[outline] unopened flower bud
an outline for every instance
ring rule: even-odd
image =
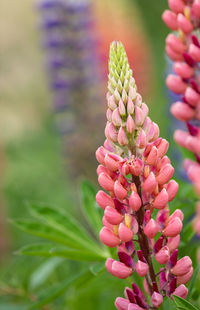
[[[184,216],[183,212],[179,209],[176,209],[169,218],[169,220],[170,222],[173,218],[178,217],[179,217],[182,222],[184,218]]]
[[[180,276],[177,276],[177,284],[186,284],[191,278],[193,274],[193,267],[191,267],[189,271],[185,274]]]
[[[125,265],[133,269],[135,268],[135,263],[132,258],[131,256],[126,253],[122,251],[118,251],[118,256],[120,260],[120,262],[124,263]]]
[[[154,238],[158,231],[158,226],[155,220],[153,219],[151,219],[147,224],[144,229],[144,232],[147,237],[151,239]]]
[[[175,249],[170,257],[170,258],[166,267],[168,269],[170,269],[176,265],[178,258],[178,249]]]
[[[188,293],[188,289],[186,288],[184,284],[182,284],[176,288],[173,294],[174,295],[178,296],[184,299],[186,298]]]
[[[163,245],[163,241],[164,239],[162,235],[156,242],[154,245],[153,249],[153,253],[158,253],[161,249]]]
[[[123,223],[122,222],[119,226],[118,230],[118,234],[121,241],[126,242],[131,241],[133,237],[133,233],[131,229],[130,229]]]
[[[174,275],[179,276],[183,275],[189,272],[192,266],[192,262],[189,256],[184,256],[186,257],[181,258],[171,270],[171,271]]]
[[[174,199],[178,191],[179,186],[177,182],[175,180],[171,180],[168,184],[166,188],[168,195],[168,201],[170,201]]]
[[[174,52],[180,54],[182,54],[186,49],[186,47],[184,43],[182,43],[180,39],[173,34],[169,34],[166,39],[167,46],[169,46],[173,51]]]
[[[149,176],[146,179],[143,184],[143,190],[146,192],[150,193],[150,194],[155,190],[157,183],[155,176],[153,172],[150,172]]]
[[[136,272],[137,272],[139,276],[144,277],[147,273],[149,269],[149,268],[148,264],[143,262],[139,260],[138,261],[136,265]]]
[[[157,209],[162,209],[167,205],[168,201],[168,196],[167,192],[165,188],[163,188],[161,192],[158,194],[153,203],[153,206]]]
[[[162,18],[165,23],[169,28],[173,30],[177,30],[178,26],[177,25],[177,17],[175,13],[170,11],[171,10],[165,10],[163,14],[162,13]]]
[[[148,155],[146,160],[147,164],[151,165],[155,165],[157,161],[158,157],[158,151],[156,147],[154,146],[153,146],[149,154]]]
[[[157,147],[158,151],[158,156],[162,158],[167,152],[169,145],[168,141],[164,139],[162,139]]]
[[[129,134],[133,134],[135,126],[134,123],[134,121],[130,114],[129,114],[127,119],[126,126],[127,131]]]
[[[114,192],[116,196],[119,200],[123,200],[127,195],[127,191],[121,184],[117,179],[114,184]]]
[[[175,62],[173,68],[175,73],[180,76],[184,79],[187,79],[192,77],[194,73],[194,69],[186,63],[182,62]]]
[[[162,304],[163,300],[163,297],[160,293],[154,292],[153,293],[151,297],[151,301],[153,306],[157,308],[160,308],[158,307]]]
[[[142,129],[141,129],[137,140],[136,142],[136,146],[141,149],[145,148],[147,143],[147,137],[144,130]]]
[[[101,173],[98,177],[98,181],[101,186],[102,187],[106,190],[109,191],[113,191],[114,186],[114,182],[110,176],[105,173]]]
[[[193,26],[192,24],[183,14],[179,13],[177,17],[177,20],[178,26],[183,32],[187,34],[191,32],[193,30]]]
[[[140,196],[135,192],[133,190],[129,198],[129,204],[132,210],[134,211],[138,211],[140,208],[142,204]]]
[[[122,100],[123,99],[120,99],[119,104],[119,112],[121,116],[125,116],[126,112],[125,106]]]
[[[178,235],[175,237],[168,238],[167,245],[170,251],[171,252],[172,252],[176,249],[178,248],[180,241],[180,235]]]
[[[193,106],[195,107],[200,101],[200,96],[193,88],[189,87],[188,86],[185,92],[185,97],[188,103]],[[200,48],[199,49],[200,51]]]
[[[118,133],[118,136],[117,140],[118,138],[118,143],[123,146],[128,145],[128,139],[123,127],[121,126]]]
[[[128,308],[129,303],[130,303],[127,299],[119,297],[118,297],[115,302],[115,305],[118,310],[127,310]]]
[[[111,95],[108,99],[108,106],[112,111],[117,108],[117,104],[116,103],[113,95]]]
[[[170,111],[174,117],[181,121],[187,121],[193,118],[195,114],[195,110],[187,105],[187,104],[177,101],[179,102],[176,102],[171,106]]]
[[[172,74],[168,75],[168,76],[166,80],[166,83],[169,89],[175,93],[178,94],[183,94],[185,91],[187,87],[187,84],[184,82],[183,81],[180,77]]]
[[[114,171],[118,170],[120,160],[121,160],[120,156],[116,155],[117,154],[113,154],[107,153],[109,154],[106,154],[104,161],[106,166],[109,170]]]
[[[121,243],[120,239],[113,233],[115,232],[113,232],[106,227],[103,227],[100,232],[100,239],[102,242],[103,243],[108,246],[112,248],[115,247]]]
[[[97,194],[96,196],[96,200],[98,204],[103,210],[108,206],[112,207],[113,208],[114,208],[114,204],[113,200],[109,195],[104,192],[105,191],[100,190]]]
[[[200,18],[200,4],[199,0],[194,0],[192,6],[192,10],[195,16],[199,18]]]
[[[179,217],[176,217],[170,221],[167,226],[163,231],[163,234],[168,237],[173,237],[177,236],[181,232],[183,224],[182,223],[182,222]]]
[[[131,116],[134,112],[135,107],[134,106],[133,102],[129,96],[128,99],[127,106],[127,110],[128,114],[131,114]]]
[[[185,5],[183,0],[168,0],[168,3],[171,10],[176,13],[180,13],[180,12],[182,13],[184,11]]]
[[[122,124],[122,120],[119,112],[119,108],[117,108],[113,111],[112,116],[112,121],[114,125],[120,127]]]
[[[108,122],[105,129],[105,134],[107,138],[108,139],[114,142],[117,142],[117,136],[118,134],[113,124],[114,123],[110,123]]]
[[[168,247],[166,246],[161,249],[160,250],[155,256],[156,261],[160,264],[166,264],[168,261],[170,257],[170,253]]]
[[[105,209],[104,215],[106,219],[109,223],[113,225],[117,225],[121,223],[123,220],[123,216],[115,209],[111,207],[107,206]]]
[[[137,106],[135,106],[135,123],[136,127],[138,127],[142,125],[144,121],[144,114],[142,110],[142,109]]]

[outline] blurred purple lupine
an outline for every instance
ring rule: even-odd
[[[52,93],[53,109],[55,113],[56,126],[58,131],[62,136],[63,149],[67,164],[74,176],[81,175],[93,178],[95,163],[93,153],[101,138],[101,134],[103,126],[102,116],[103,108],[101,97],[102,89],[100,69],[97,47],[97,41],[95,35],[90,2],[86,0],[82,1],[58,0],[42,0],[39,4],[41,19],[41,26],[43,33],[43,45],[45,52],[48,73],[49,83]],[[100,123],[100,128],[95,125]]]

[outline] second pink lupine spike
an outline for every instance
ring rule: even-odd
[[[170,109],[173,116],[180,121],[184,122],[188,131],[179,130],[177,129],[174,134],[174,141],[194,154],[197,162],[186,161],[185,167],[189,177],[193,183],[196,191],[200,199],[200,182],[198,177],[197,179],[197,171],[200,171],[200,127],[199,123],[200,117],[200,76],[199,72],[200,52],[200,44],[198,35],[200,27],[200,1],[198,0],[185,1],[181,0],[170,0],[168,1],[171,11],[167,10],[163,13],[163,20],[170,29],[174,30],[178,30],[177,34],[171,33],[167,36],[166,43],[166,51],[171,60],[175,62],[173,66],[175,74],[170,74],[165,81],[169,89],[175,93],[181,94],[182,96],[181,100],[172,104],[171,109]],[[198,235],[200,232],[200,216],[197,212],[193,227]],[[195,169],[191,168],[195,165]]]

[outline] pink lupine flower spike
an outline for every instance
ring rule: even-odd
[[[178,34],[170,33],[166,39],[166,52],[169,57],[174,63],[173,67],[175,74],[169,74],[165,82],[170,90],[182,96],[181,100],[172,104],[171,109],[172,115],[179,120],[185,122],[187,131],[179,130],[177,129],[174,134],[174,138],[175,142],[195,154],[196,162],[186,159],[184,165],[189,177],[193,183],[199,197],[200,197],[200,180],[199,176],[200,170],[200,76],[199,72],[200,52],[200,44],[198,35],[200,28],[200,1],[198,0],[185,1],[181,0],[168,0],[169,8],[172,10],[166,10],[162,16],[164,22],[172,31],[176,30]],[[194,221],[194,229],[197,234],[200,235],[200,215],[198,211],[198,202],[197,207],[196,217]]]
[[[118,297],[115,302],[117,310],[127,310],[156,309],[162,304],[164,296],[171,296],[176,295],[186,298],[187,290],[184,285],[192,275],[192,266],[190,258],[186,257],[178,260],[178,248],[182,226],[183,215],[181,211],[177,210],[170,216],[168,201],[173,200],[178,190],[178,185],[175,180],[171,180],[174,170],[166,154],[169,146],[168,142],[159,136],[159,127],[148,117],[148,109],[137,89],[128,61],[126,53],[122,44],[116,41],[111,44],[110,51],[107,101],[108,105],[106,130],[105,128],[106,142],[96,152],[96,157],[99,163],[97,171],[99,183],[104,191],[100,190],[97,195],[97,202],[104,211],[103,226],[100,232],[100,239],[107,246],[117,248],[119,261],[109,258],[106,262],[106,268],[112,275],[123,279],[129,277],[135,272],[144,279],[144,290],[152,297],[150,306],[141,288],[132,283],[132,288],[125,288],[125,298]],[[174,29],[176,23],[175,14],[168,14],[165,18],[170,24],[170,18],[174,19],[171,23]],[[160,272],[155,274],[153,256],[161,266]],[[176,7],[172,1],[171,4],[176,10],[182,11],[181,2]],[[184,23],[181,19],[180,23]]]

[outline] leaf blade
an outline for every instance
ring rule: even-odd
[[[190,281],[190,285],[189,285],[187,298],[188,300],[192,292],[192,290],[194,286],[194,284],[196,280],[199,270],[199,266],[197,266],[194,271],[193,274],[192,279]]]
[[[184,299],[181,298],[181,297],[174,295],[173,294],[174,301],[178,309],[182,309],[182,308],[186,310],[198,310],[200,309],[196,308],[197,307],[193,305],[189,302]]]
[[[81,261],[87,261],[91,262],[96,261],[104,261],[108,257],[105,255],[101,255],[94,252],[82,250],[73,249],[65,247],[61,248],[58,248],[53,245],[49,244],[35,243],[37,244],[33,244],[25,246],[15,252],[16,254],[21,255],[33,256],[52,257],[60,257],[72,260]]]
[[[11,221],[14,225],[23,231],[29,234],[39,237],[62,244],[67,246],[76,247],[78,246],[69,239],[67,239],[65,235],[59,231],[46,224],[37,221],[26,219],[16,219]]]
[[[94,188],[91,184],[91,183],[85,180],[84,180],[81,185],[81,190],[82,208],[83,210],[86,218],[90,225],[93,229],[96,235],[98,235],[99,232],[102,227],[102,223],[100,215],[97,207],[96,200],[96,192]]]
[[[70,285],[74,285],[78,288],[83,285],[85,285],[89,281],[95,276],[94,273],[89,270],[84,270],[86,271],[83,271],[78,274],[74,275],[69,279],[64,280],[63,282],[49,288],[44,292],[38,296],[38,300],[30,305],[27,309],[30,310],[38,309],[43,306],[50,303],[64,293],[65,291]]]
[[[101,249],[95,242],[88,234],[86,230],[75,219],[72,215],[63,212],[63,213],[50,207],[33,204],[29,205],[31,213],[36,217],[37,217],[43,220],[48,223],[48,225],[60,231],[64,234],[66,235],[66,237],[71,239],[72,243],[74,242],[78,244],[80,249],[81,248],[87,248],[93,251],[101,251]]]

